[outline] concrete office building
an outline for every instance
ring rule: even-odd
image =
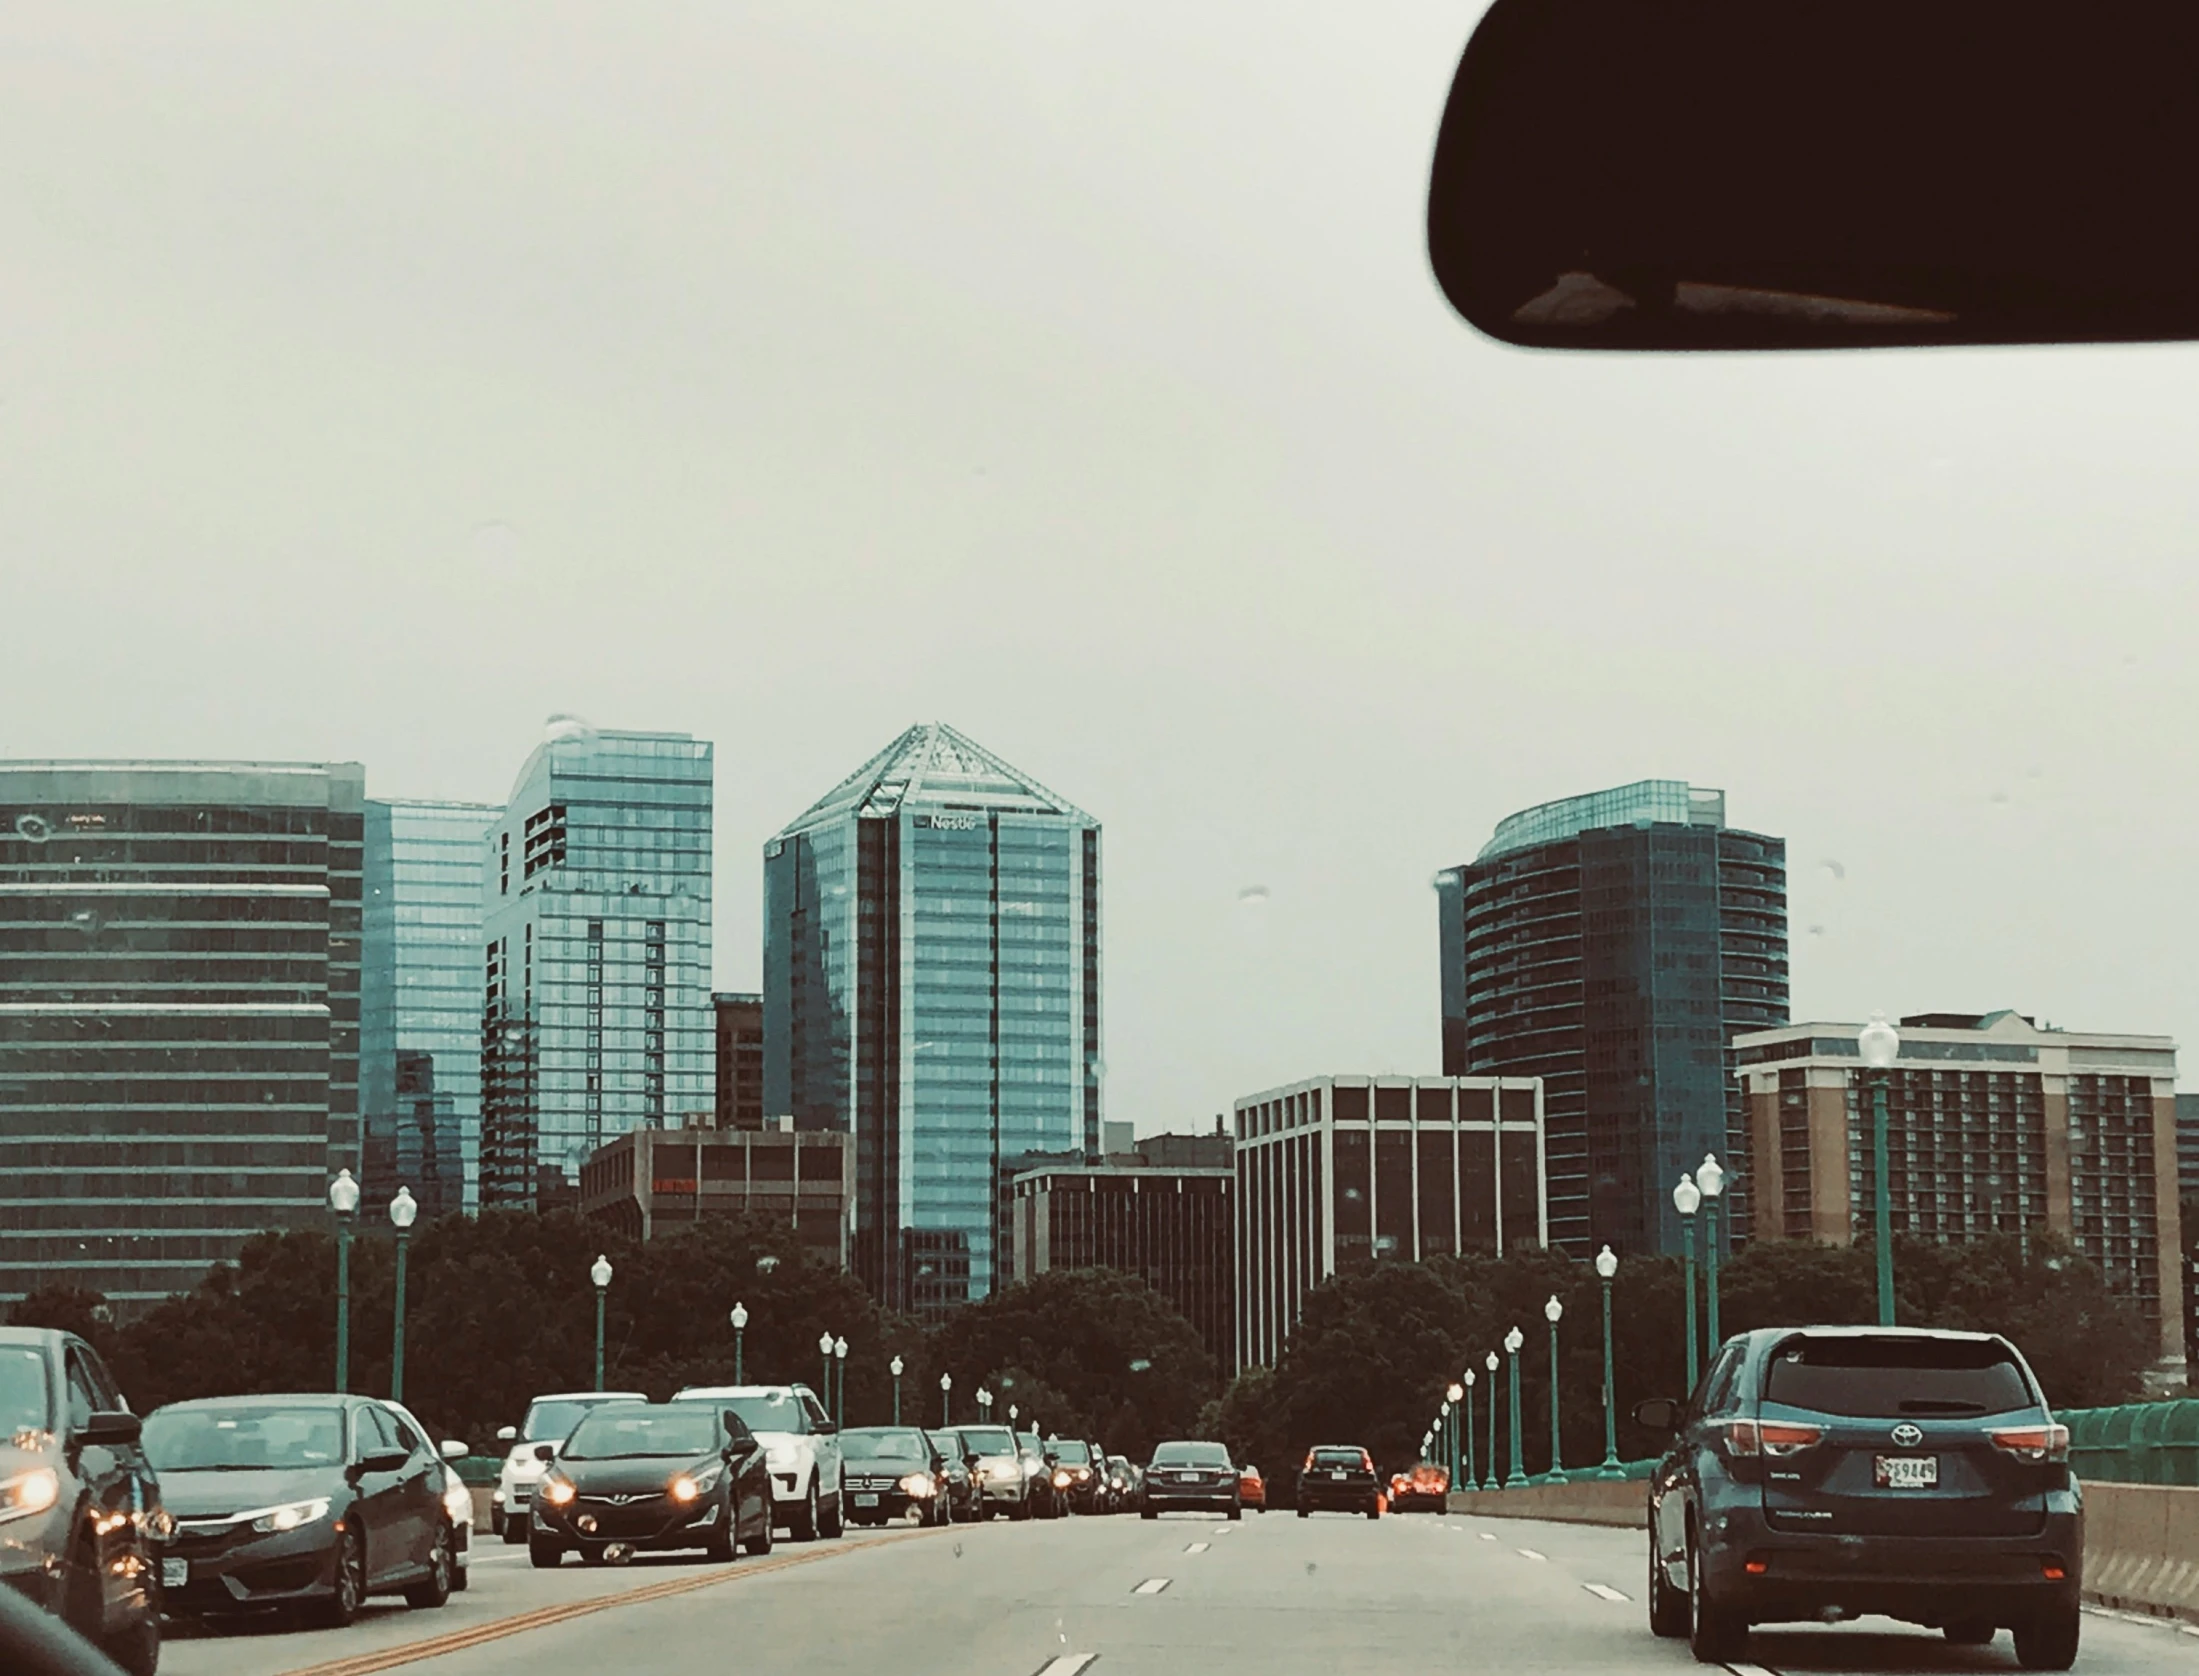
[[[1330,1077],[1305,1081],[1242,1098],[1235,1105],[1237,1368],[1274,1365],[1311,1289],[1332,1276],[1374,1263],[1549,1245],[1544,1093],[1535,1078]]]
[[[1151,1137],[1152,1142],[1198,1141],[1206,1163],[1178,1162],[1182,1148],[1129,1142],[1100,1163],[1050,1163],[1018,1172],[1012,1182],[1012,1279],[1020,1283],[1055,1269],[1108,1267],[1139,1276],[1195,1327],[1220,1369],[1231,1367],[1234,1345],[1234,1293],[1231,1141],[1224,1136]]]
[[[484,989],[482,950],[483,881],[487,831],[503,810],[485,804],[369,799],[365,811],[360,1090],[364,1131],[362,1184],[368,1203],[379,1204],[404,1184],[429,1218],[478,1205],[481,1036]]]
[[[738,1131],[716,1127],[706,1120],[681,1129],[635,1129],[600,1148],[580,1170],[580,1210],[644,1241],[702,1220],[746,1214],[790,1226],[811,1258],[844,1269],[849,1262],[849,1211],[853,1190],[853,1153],[847,1135],[831,1131],[795,1131],[790,1125]]]
[[[760,993],[714,993],[716,1038],[715,1065],[716,1083],[715,1107],[717,1124],[721,1129],[761,1129],[764,1124],[763,1081],[763,999]]]
[[[1444,1067],[1446,1074],[1541,1077],[1548,1111],[1551,1241],[1579,1257],[1607,1243],[1624,1252],[1678,1252],[1681,1234],[1669,1194],[1679,1175],[1713,1151],[1737,1166],[1728,1227],[1737,1238],[1748,1233],[1746,1130],[1729,1047],[1736,1034],[1786,1023],[1789,1003],[1784,840],[1726,826],[1724,793],[1675,781],[1646,781],[1535,807],[1504,819],[1473,862],[1438,875]]]
[[[2184,1352],[2175,1111],[2175,1044],[2167,1037],[2045,1029],[2016,1013],[1922,1014],[1901,1019],[1899,1056],[1888,1076],[1890,1209],[1895,1234],[1947,1241],[2042,1228],[2068,1237],[2159,1328],[2163,1356],[2180,1363]],[[1857,1024],[1807,1023],[1741,1036],[1736,1042],[1752,1132],[1758,1238],[1796,1238],[1843,1244],[1868,1236],[1875,1222],[1872,1076],[1859,1061]]]
[[[22,762],[0,765],[0,1302],[50,1283],[99,1290],[126,1313],[190,1288],[258,1231],[321,1222],[331,1171],[359,1165],[358,1084],[363,772],[357,764]]]
[[[714,1020],[711,998],[712,746],[682,733],[602,732],[558,720],[523,767],[503,817],[489,830],[484,868],[484,1001],[482,1019],[481,1203],[540,1208],[574,1199],[581,1163],[607,1141],[634,1129],[676,1126],[714,1111]]]
[[[856,1271],[886,1306],[932,1318],[1006,1280],[1005,1166],[1026,1153],[1070,1151],[1091,1158],[1101,1145],[1099,825],[1089,816],[950,727],[911,727],[765,845],[765,1111],[792,1114],[798,1127],[850,1132],[857,1148]]]

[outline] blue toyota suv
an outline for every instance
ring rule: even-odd
[[[1982,1646],[2007,1627],[2025,1669],[2068,1669],[2077,1655],[2083,1539],[2081,1496],[2068,1464],[2068,1431],[2055,1421],[2028,1366],[2012,1344],[1995,1335],[1877,1327],[1808,1327],[1752,1330],[1722,1345],[1688,1404],[1654,1398],[1635,1409],[1642,1424],[1675,1433],[1650,1485],[1648,1592],[1650,1624],[1657,1635],[1690,1638],[1698,1660],[1724,1663],[1740,1656],[1751,1624],[1879,1614],[1940,1629],[1955,1644]]]

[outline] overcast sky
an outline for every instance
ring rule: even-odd
[[[1420,243],[1427,156],[1473,5],[969,0],[374,5],[13,6],[0,21],[0,641],[7,671],[0,754],[361,759],[373,794],[501,799],[552,711],[717,742],[718,982],[757,985],[761,842],[913,720],[948,720],[1104,822],[1108,1109],[1146,1131],[1207,1121],[1235,1095],[1325,1071],[1440,1069],[1434,875],[1522,805],[1652,775],[1726,788],[1732,821],[1789,840],[1796,1016],[2013,1006],[2071,1026],[2199,1034],[2190,881],[2199,358],[2190,348],[1667,359],[1530,355],[1482,341],[1440,302]]]

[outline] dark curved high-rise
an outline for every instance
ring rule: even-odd
[[[1728,1211],[1732,1234],[1746,1235],[1746,1125],[1729,1044],[1738,1033],[1781,1026],[1789,1019],[1784,839],[1727,828],[1723,792],[1654,779],[1533,807],[1505,819],[1472,863],[1439,875],[1445,1075],[1539,1076],[1544,1080],[1550,1242],[1583,1256],[1607,1242],[1620,1252],[1677,1251],[1681,1234],[1669,1192],[1680,1174],[1714,1150],[1739,1176]]]

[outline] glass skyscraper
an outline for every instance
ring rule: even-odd
[[[357,1166],[363,772],[357,764],[23,762],[0,765],[0,1301],[56,1282],[102,1292],[126,1311],[191,1288],[255,1232],[322,1221],[331,1170]]]
[[[362,1182],[371,1201],[379,1204],[400,1185],[408,1186],[427,1216],[472,1208],[478,1204],[481,1039],[484,990],[482,935],[485,834],[503,810],[489,804],[369,800],[365,815],[360,1091],[364,1133]]]
[[[913,726],[769,842],[765,850],[765,1109],[806,1127],[848,1130],[856,1144],[855,1253],[860,1276],[888,1306],[933,1316],[1007,1282],[1010,1185],[1017,1160],[1036,1153],[1100,1156],[1100,826],[1090,817],[950,727]]]
[[[558,720],[522,769],[505,812],[488,831],[483,861],[482,1005],[479,1024],[482,1125],[479,1202],[534,1207],[576,1199],[580,1165],[595,1148],[627,1131],[710,1116],[714,1100],[714,1019],[711,995],[712,746],[683,733],[603,732]]]
[[[1543,805],[1506,818],[1472,863],[1438,875],[1445,1074],[1535,1076],[1544,1079],[1550,1242],[1583,1257],[1607,1242],[1621,1252],[1678,1251],[1682,1235],[1669,1195],[1680,1174],[1714,1151],[1739,1177],[1728,1193],[1729,1232],[1747,1236],[1748,1131],[1730,1043],[1737,1034],[1785,1024],[1789,1005],[1784,840],[1727,827],[1724,793],[1675,781],[1646,781]]]

